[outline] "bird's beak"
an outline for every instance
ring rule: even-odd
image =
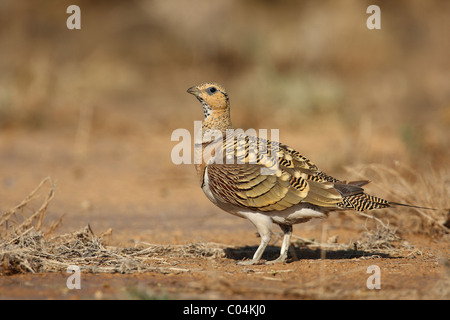
[[[201,91],[195,86],[192,87],[187,90],[187,92],[194,95],[195,96],[196,96],[200,95]]]

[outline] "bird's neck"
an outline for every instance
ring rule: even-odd
[[[221,131],[224,137],[227,129],[232,129],[233,127],[231,122],[230,113],[230,108],[225,108],[227,109],[214,110],[203,120],[202,125],[202,132],[205,133],[205,131],[212,129]]]
[[[208,147],[211,143],[214,145],[218,144],[220,146],[223,140],[226,136],[226,130],[233,128],[230,117],[230,108],[220,110],[214,110],[209,113],[205,118],[202,123],[202,131],[201,140],[196,143],[201,144],[201,148],[196,151],[201,153],[197,156],[201,158],[201,163],[194,164],[195,165],[199,179],[200,185],[203,186],[204,180],[204,175],[206,166],[212,155],[211,152],[205,154],[204,152],[206,147]],[[221,132],[221,135],[217,134],[217,130]],[[215,151],[212,153],[215,154]]]

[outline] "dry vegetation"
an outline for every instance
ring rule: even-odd
[[[46,231],[42,230],[42,223],[46,214],[47,208],[54,195],[54,186],[51,185],[47,196],[40,207],[28,217],[22,214],[27,206],[34,198],[43,185],[51,180],[47,177],[17,206],[1,214],[0,235],[0,275],[29,272],[34,273],[65,271],[71,265],[79,266],[83,272],[106,273],[159,272],[165,273],[172,272],[186,272],[191,270],[176,267],[177,262],[172,258],[178,258],[186,256],[201,258],[208,257],[219,257],[224,255],[223,250],[210,245],[202,244],[194,244],[182,246],[139,244],[132,248],[120,248],[104,245],[103,238],[109,235],[113,230],[108,230],[98,236],[94,234],[89,225],[81,230],[67,234],[52,236],[52,234],[62,220],[52,224]],[[22,218],[24,222],[18,222]]]
[[[423,208],[410,208],[406,214],[397,214],[392,210],[381,210],[374,213],[377,216],[384,216],[388,219],[389,223],[400,229],[402,233],[418,233],[430,235],[440,235],[449,233],[450,214],[449,181],[448,171],[442,170],[441,174],[432,170],[426,175],[423,173],[415,171],[410,167],[398,164],[393,167],[388,167],[381,165],[372,164],[359,166],[347,169],[350,173],[359,178],[373,181],[374,189],[377,194],[382,194],[386,199],[405,204],[420,204]]]

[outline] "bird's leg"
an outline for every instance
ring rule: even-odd
[[[245,260],[237,262],[240,265],[252,265],[260,263],[261,257],[266,247],[270,241],[272,234],[272,222],[271,218],[261,214],[257,213],[253,213],[247,216],[247,217],[256,227],[261,238],[261,242],[254,255],[251,260]]]
[[[279,225],[282,230],[284,234],[280,252],[280,256],[276,259],[271,261],[267,261],[266,264],[273,264],[281,262],[285,262],[287,258],[287,254],[292,234],[292,225]]]

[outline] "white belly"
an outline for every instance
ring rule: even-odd
[[[271,212],[270,215],[273,221],[277,223],[286,224],[290,225],[300,223],[306,222],[313,218],[325,218],[328,216],[324,213],[310,208],[295,206],[294,208],[290,208],[280,212]]]
[[[206,167],[204,172],[204,176],[203,185],[202,189],[205,194],[210,201],[219,206],[218,203],[218,202],[214,196],[209,186],[209,180],[208,176],[207,171],[208,168]]]

